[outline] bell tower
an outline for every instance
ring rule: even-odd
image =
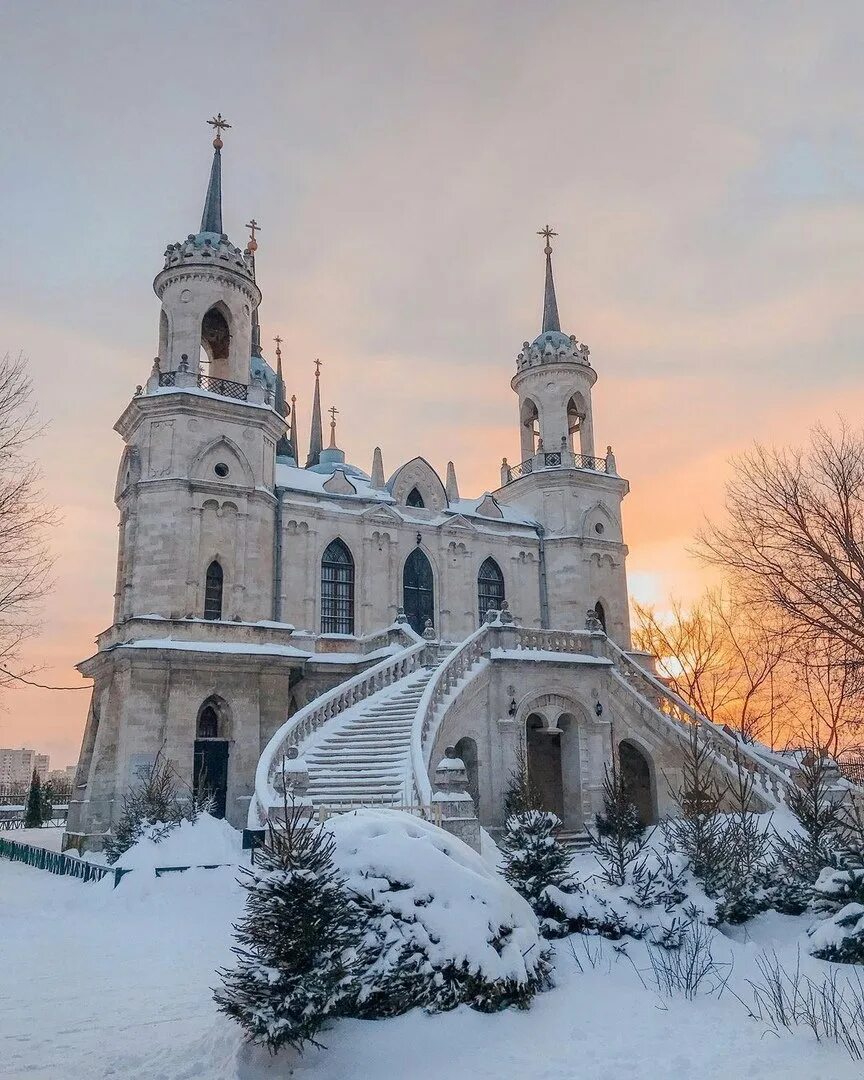
[[[552,265],[552,239],[557,235],[548,225],[538,232],[545,241],[545,277],[541,331],[531,344],[526,341],[518,355],[511,386],[518,398],[521,462],[511,466],[504,460],[496,499],[535,521],[539,540],[537,556],[542,625],[553,628],[582,629],[597,617],[617,643],[629,648],[630,636],[621,504],[630,487],[619,475],[611,446],[602,457],[596,456],[591,392],[597,379],[587,346],[561,329]]]
[[[161,303],[158,357],[162,372],[188,371],[193,374],[243,384],[248,383],[249,363],[253,341],[253,317],[261,300],[261,293],[255,282],[254,249],[243,251],[231,243],[223,231],[221,197],[221,169],[222,131],[231,126],[218,114],[209,123],[214,129],[214,153],[199,231],[166,248],[164,268],[154,280],[154,290]]]
[[[595,454],[591,397],[591,391],[597,377],[589,361],[590,350],[573,336],[561,332],[553,274],[551,240],[558,235],[548,226],[538,232],[546,241],[544,251],[546,262],[542,330],[532,343],[525,342],[517,360],[517,371],[510,384],[519,398],[521,467],[527,471],[535,467],[545,467],[548,457],[550,465],[573,464],[592,458]]]

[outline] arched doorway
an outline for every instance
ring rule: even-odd
[[[559,818],[564,819],[564,801],[561,756],[561,730],[557,728],[551,730],[546,728],[543,717],[535,712],[526,717],[526,741],[528,776],[529,782],[536,793],[542,809],[556,814]]]
[[[640,819],[644,825],[653,824],[656,819],[654,794],[652,784],[651,769],[645,754],[634,744],[626,740],[619,743],[619,765],[623,782],[628,787],[639,814]]]
[[[468,780],[468,791],[474,802],[475,811],[479,818],[479,785],[477,751],[477,745],[475,739],[468,737],[463,737],[455,745],[454,749],[456,757],[462,760],[465,766]]]
[[[431,564],[422,550],[417,546],[411,553],[406,561],[403,572],[403,605],[405,614],[411,627],[417,634],[422,634],[428,619],[434,623],[434,586]]]
[[[196,737],[194,745],[193,792],[196,798],[212,797],[214,805],[212,811],[214,817],[224,818],[226,814],[229,742],[227,737],[228,717],[226,703],[220,698],[213,696],[205,701],[200,708],[196,724]]]

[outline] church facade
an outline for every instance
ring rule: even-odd
[[[541,332],[519,350],[511,380],[522,460],[501,463],[496,489],[470,497],[461,494],[452,462],[443,478],[420,456],[386,473],[379,449],[366,469],[350,463],[338,444],[335,409],[324,446],[319,373],[316,369],[309,450],[301,455],[297,419],[286,392],[279,338],[273,365],[265,359],[261,343],[255,233],[242,251],[223,232],[220,116],[200,229],[168,247],[153,286],[160,303],[157,358],[115,426],[124,443],[115,494],[120,519],[114,620],[79,669],[94,685],[67,827],[66,845],[96,849],[119,815],[124,791],[160,751],[172,762],[182,786],[213,791],[218,811],[237,827],[262,824],[279,800],[286,762],[301,763],[308,797],[328,812],[370,802],[438,809],[494,828],[502,824],[507,786],[523,763],[546,804],[577,832],[599,807],[604,770],[615,757],[631,778],[647,821],[672,808],[666,780],[678,769],[683,716],[675,716],[645,658],[632,653],[621,507],[628,490],[610,447],[597,454],[591,392],[597,377],[587,346],[561,330],[552,267],[551,231],[547,226]]]

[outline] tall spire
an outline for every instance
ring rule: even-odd
[[[298,424],[296,403],[297,399],[295,395],[292,395],[291,402],[291,421],[289,441],[290,449],[290,455],[299,467],[298,430]]]
[[[257,305],[252,312],[252,329],[251,352],[252,356],[262,358],[260,325]],[[250,257],[253,279],[256,280],[255,255],[258,247],[258,243],[255,237],[256,230],[260,231],[260,227],[253,217],[246,226],[251,230],[251,236],[245,251]]]
[[[323,448],[323,440],[320,395],[320,372],[321,362],[317,358],[315,362],[316,367],[310,438],[310,447],[306,464],[306,468],[319,464],[321,452]]]
[[[546,266],[543,315],[541,333],[546,333],[552,331],[560,332],[560,322],[554,284],[551,256],[552,254],[551,239],[557,235],[548,224],[537,234],[545,238],[546,242],[544,253],[546,257]]]
[[[278,335],[273,339],[276,344],[276,358],[277,362],[276,379],[275,409],[284,419],[288,414],[282,365],[281,348],[282,338]],[[292,439],[290,433],[296,425],[296,419],[292,410],[289,421],[289,429],[279,437],[276,446],[276,458],[293,458],[295,464],[297,463],[296,448],[292,451]]]
[[[223,231],[222,220],[221,193],[221,150],[223,143],[221,136],[222,131],[232,126],[221,117],[221,112],[215,117],[206,122],[214,128],[215,136],[213,140],[214,154],[205,200],[201,223],[200,232],[208,232],[221,235]]]

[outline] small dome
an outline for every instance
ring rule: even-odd
[[[358,467],[345,462],[331,462],[323,461],[319,464],[311,467],[306,471],[327,475],[333,474],[337,468],[348,476],[357,478],[368,481],[370,479],[368,474]],[[322,458],[326,452],[322,451]]]
[[[542,350],[551,345],[553,349],[565,347],[570,347],[571,343],[570,336],[560,331],[548,331],[539,335],[532,344]]]

